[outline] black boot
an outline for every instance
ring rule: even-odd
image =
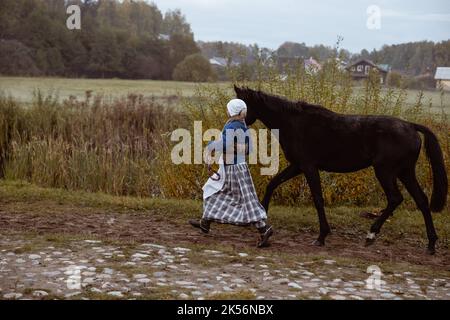
[[[188,221],[193,227],[201,229],[202,232],[206,234],[209,233],[210,229],[210,221],[203,219],[198,220],[194,219],[192,219]]]
[[[258,230],[260,234],[260,240],[257,245],[258,248],[262,248],[270,246],[269,242],[269,238],[273,235],[273,230],[272,226],[265,225],[267,226],[260,228],[258,228]]]

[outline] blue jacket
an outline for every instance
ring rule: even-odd
[[[225,165],[232,165],[236,164],[245,163],[246,157],[250,152],[252,147],[252,144],[248,130],[244,122],[238,120],[234,120],[227,123],[224,128],[222,132],[221,140],[211,141],[208,145],[208,151],[216,150],[216,152],[223,152],[224,156]],[[244,153],[236,147],[237,144],[239,144],[246,147]],[[232,162],[228,161],[229,159],[228,155],[234,153]]]

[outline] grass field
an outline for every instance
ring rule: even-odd
[[[49,94],[56,95],[61,100],[74,96],[82,100],[86,95],[86,91],[92,90],[92,95],[102,95],[113,98],[122,96],[133,93],[136,94],[142,94],[147,97],[164,98],[180,95],[185,97],[189,97],[193,95],[198,83],[167,81],[137,80],[103,79],[78,79],[56,78],[37,78],[15,77],[0,77],[0,91],[15,98],[15,99],[25,103],[31,102],[36,91],[39,90],[45,95]],[[423,103],[427,106],[431,103],[433,113],[441,112],[441,98],[443,99],[442,104],[446,113],[450,113],[450,92],[445,92],[442,98],[441,93],[437,91],[424,91]],[[413,106],[417,101],[418,96],[420,92],[417,90],[407,90],[406,104],[405,108]],[[360,87],[355,87],[355,93],[364,90]],[[219,86],[226,87],[230,83],[220,83]]]
[[[20,101],[27,103],[33,100],[34,92],[39,90],[45,95],[49,94],[56,95],[62,100],[74,96],[82,100],[90,89],[93,95],[103,95],[106,97],[119,97],[130,94],[142,94],[147,97],[161,98],[179,95],[190,97],[194,94],[195,89],[198,85],[197,83],[166,81],[138,80],[100,79],[78,79],[56,78],[36,78],[14,77],[0,77],[0,90]],[[220,84],[225,86],[226,84]]]
[[[423,94],[422,103],[427,107],[431,107],[431,111],[434,113],[439,113],[443,111],[448,114],[450,114],[450,92],[444,92],[442,96],[440,91],[424,91]],[[410,89],[406,91],[405,105],[404,108],[407,109],[414,106],[417,102],[420,94],[420,90],[414,90]],[[362,92],[363,88],[361,87],[356,87],[354,90],[355,93]],[[387,93],[388,89],[385,88],[381,90],[385,94]]]

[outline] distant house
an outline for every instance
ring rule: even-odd
[[[306,59],[304,60],[304,64],[305,70],[306,70],[310,72],[316,72],[321,70],[322,66],[321,64],[316,61],[313,57],[308,58],[310,59]]]
[[[390,66],[385,64],[378,65],[369,60],[365,59],[361,59],[354,63],[346,67],[346,68],[351,74],[354,80],[360,80],[368,78],[371,70],[375,69],[379,72],[380,76],[380,82],[384,85],[386,82],[387,76],[390,71]]]
[[[339,70],[344,71],[346,68],[348,64],[347,62],[339,58],[331,58],[327,60],[327,63],[332,63],[336,65]]]
[[[278,69],[281,70],[290,69],[294,68],[302,64],[303,59],[299,57],[282,56],[278,56],[280,57],[277,57],[277,61]]]
[[[295,68],[303,64],[304,67],[306,71],[312,72],[316,72],[322,69],[322,65],[313,58],[311,56],[309,59],[305,59],[301,57],[295,56],[297,57],[293,57],[281,56],[282,57],[278,57],[277,61],[279,70],[280,69],[293,68]]]
[[[228,59],[221,57],[214,57],[210,59],[209,60],[210,64],[215,67],[221,68],[225,68],[227,67],[229,63]],[[235,61],[231,61],[230,65],[233,66],[237,66],[241,63],[239,63]]]
[[[225,81],[229,80],[228,69],[228,67],[235,67],[240,65],[240,63],[235,61],[230,61],[230,59],[214,56],[215,57],[209,59],[209,62],[211,66],[216,73],[219,81]]]
[[[227,65],[227,60],[225,58],[219,57],[214,57],[209,60],[209,61],[211,65],[218,67],[226,67]]]
[[[450,90],[450,67],[438,67],[434,78],[436,81],[436,88],[439,89],[442,87],[445,90]]]
[[[158,40],[169,41],[170,39],[170,35],[166,34],[159,34],[158,38],[160,39]]]

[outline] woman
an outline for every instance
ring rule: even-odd
[[[200,229],[205,233],[209,232],[211,222],[244,226],[254,225],[261,235],[256,247],[267,247],[269,238],[273,235],[273,228],[266,224],[267,216],[265,210],[258,200],[251,176],[246,162],[246,158],[252,145],[244,119],[246,115],[247,107],[244,101],[239,99],[233,99],[227,105],[227,113],[229,118],[223,130],[221,140],[210,142],[207,148],[208,160],[211,164],[211,152],[223,152],[220,163],[220,168],[216,178],[210,178],[203,188],[204,208],[202,220],[190,220],[189,223],[193,226]]]

